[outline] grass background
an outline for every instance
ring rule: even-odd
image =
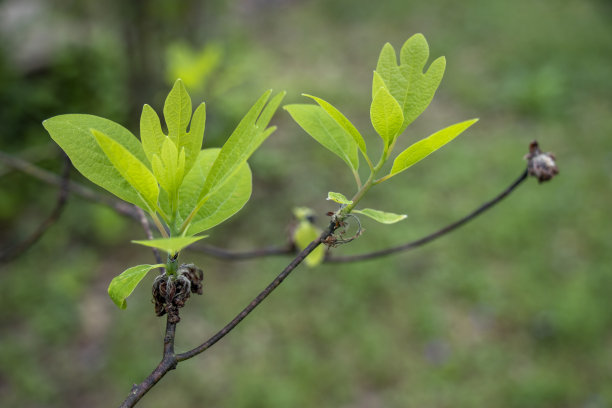
[[[206,354],[181,364],[143,399],[141,406],[290,407],[612,407],[612,330],[610,218],[612,159],[612,52],[612,9],[607,1],[584,0],[500,1],[283,1],[279,0],[110,2],[30,1],[0,3],[2,50],[0,58],[0,145],[3,150],[59,173],[59,154],[39,122],[60,113],[79,112],[109,117],[137,133],[138,113],[145,102],[159,110],[175,76],[186,78],[194,102],[205,100],[209,110],[205,146],[220,145],[252,102],[267,88],[287,89],[286,103],[303,102],[302,92],[320,96],[341,109],[361,129],[372,151],[380,147],[368,120],[371,77],[381,46],[389,40],[397,49],[412,33],[425,33],[433,56],[446,55],[448,71],[430,108],[405,132],[397,150],[450,124],[478,116],[481,121],[454,142],[410,170],[373,190],[363,205],[409,215],[401,224],[386,227],[364,220],[365,234],[354,243],[333,250],[339,254],[360,253],[409,241],[456,220],[503,189],[522,172],[527,145],[534,139],[557,156],[561,174],[553,182],[539,185],[533,179],[491,211],[456,232],[417,251],[364,263],[301,268],[238,328]],[[116,309],[105,292],[112,277],[130,265],[153,261],[149,250],[125,243],[145,237],[139,226],[103,207],[72,197],[60,221],[25,255],[0,267],[0,397],[7,407],[117,406],[134,382],[140,382],[159,361],[164,321],[153,316],[147,282],[136,290],[126,311]],[[310,206],[318,212],[320,226],[326,225],[324,213],[334,208],[324,198],[329,190],[352,194],[352,177],[341,162],[302,132],[283,110],[273,119],[279,129],[250,160],[255,180],[253,198],[239,214],[212,232],[209,243],[236,250],[284,243],[293,206]],[[191,348],[223,326],[286,265],[288,259],[273,258],[244,262],[224,262],[187,252],[182,261],[196,263],[205,270],[205,295],[190,300],[178,327],[177,350]],[[57,190],[16,172],[0,167],[0,247],[5,247],[26,237],[52,209]]]

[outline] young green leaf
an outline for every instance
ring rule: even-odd
[[[113,302],[121,309],[126,309],[127,305],[126,298],[132,293],[135,288],[151,269],[166,266],[163,264],[157,264],[153,265],[145,264],[132,267],[126,270],[122,273],[114,278],[112,280],[108,288],[108,293]]]
[[[397,64],[397,58],[393,45],[386,43],[381,51],[377,65],[376,71],[384,82],[390,94],[402,105],[405,95],[407,89],[409,84],[406,78],[400,71],[400,69]],[[373,98],[379,90],[373,90]]]
[[[361,210],[354,210],[351,212],[362,214],[371,218],[381,223],[386,224],[392,224],[403,220],[408,216],[403,215],[366,208]]]
[[[242,165],[270,134],[274,132],[275,127],[266,128],[271,118],[284,96],[285,92],[279,93],[272,99],[264,112],[262,111],[271,93],[270,89],[260,97],[241,121],[223,146],[208,175],[200,192],[198,206],[203,205],[206,199],[218,188]]]
[[[293,233],[293,240],[295,244],[300,251],[305,249],[311,242],[318,238],[321,232],[317,227],[307,220],[300,220]],[[322,263],[325,255],[325,246],[320,245],[312,251],[304,260],[307,266],[312,267],[316,266]]]
[[[144,104],[140,120],[140,135],[142,146],[147,157],[150,163],[153,159],[153,155],[159,155],[165,136],[161,128],[160,120],[157,114],[151,106]]]
[[[188,173],[195,162],[202,148],[203,138],[205,129],[206,115],[206,108],[205,103],[201,103],[197,108],[193,115],[189,131],[185,137],[181,138],[178,148],[179,150],[183,148],[185,149],[185,173]]]
[[[197,241],[207,237],[207,236],[187,236],[183,237],[174,237],[157,239],[147,240],[134,240],[130,242],[142,245],[152,247],[160,249],[166,251],[168,254],[173,255],[180,251],[184,248],[192,244]]]
[[[300,127],[322,145],[345,161],[353,170],[357,170],[359,165],[358,148],[357,144],[352,136],[320,106],[304,104],[293,104],[291,105],[285,105],[283,109],[287,110]]]
[[[345,205],[349,205],[353,203],[354,202],[346,198],[343,194],[335,192],[328,192],[328,195],[327,200],[333,201],[337,203]]]
[[[147,159],[142,146],[136,137],[125,128],[114,122],[97,116],[80,114],[67,114],[53,117],[44,121],[43,125],[53,139],[68,155],[76,169],[86,178],[115,195],[121,199],[146,209],[146,205],[136,189],[129,184],[110,161],[97,142],[90,129],[95,129],[105,134],[124,147],[141,162],[146,163]]]
[[[365,156],[367,148],[366,147],[365,142],[362,136],[356,128],[348,119],[348,118],[332,105],[326,101],[318,97],[306,94],[302,94],[305,96],[311,98],[317,102],[345,131],[352,136],[360,150],[362,151]]]
[[[91,131],[99,145],[113,165],[127,182],[137,191],[148,205],[148,209],[152,210],[157,208],[157,201],[159,193],[159,189],[156,178],[147,167],[123,146],[105,134],[92,128]]]
[[[449,126],[412,145],[398,155],[394,161],[389,177],[407,169],[451,141],[472,125],[478,121],[478,119],[473,119]]]
[[[437,58],[430,66],[426,73],[422,73],[429,57],[429,47],[425,38],[422,34],[415,34],[404,43],[400,52],[400,60],[401,64],[399,68],[402,74],[407,80],[408,85],[403,98],[399,100],[403,107],[405,120],[404,124],[404,128],[414,121],[429,105],[440,83],[444,73],[446,62],[444,57]]]
[[[208,198],[206,202],[197,212],[192,219],[190,224],[186,231],[187,235],[192,235],[211,228],[237,213],[246,203],[250,197],[252,189],[252,177],[248,163],[245,163],[230,177]],[[206,179],[215,160],[219,154],[220,148],[202,150],[190,172],[186,175],[179,191],[179,212],[182,219],[186,219],[197,204],[202,181]]]
[[[183,180],[185,168],[185,149],[183,148],[179,154],[176,146],[169,137],[165,137],[160,154],[161,156],[154,155],[152,164],[155,176],[162,187],[170,196],[173,196]]]
[[[192,112],[192,103],[190,98],[182,81],[178,78],[166,99],[163,110],[165,120],[168,130],[168,135],[177,146],[180,145],[180,139],[186,134],[186,130],[191,118]]]
[[[389,92],[396,100],[402,109],[404,122],[399,132],[400,133],[422,113],[430,104],[443,76],[445,68],[445,57],[436,58],[425,74],[423,70],[429,57],[429,48],[425,37],[421,34],[415,34],[404,43],[400,52],[400,63],[398,67],[396,52],[388,42],[382,49],[376,70],[380,77],[375,76],[373,83],[373,98],[376,94],[381,78]]]
[[[387,147],[391,145],[397,136],[402,126],[404,119],[401,107],[385,87],[381,87],[378,91],[373,99],[370,110],[370,115],[372,124],[377,133],[381,136]]]
[[[374,71],[373,72],[372,93],[372,98],[373,100],[376,95],[376,93],[381,89],[379,88],[387,87],[387,86],[382,78],[378,72]]]

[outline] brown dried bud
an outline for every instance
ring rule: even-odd
[[[179,312],[179,308],[183,307],[190,296],[192,292],[202,294],[203,284],[203,271],[192,264],[182,264],[178,270],[178,275],[169,276],[165,274],[158,276],[154,281],[152,289],[153,301],[156,315],[161,316],[167,313],[169,321],[175,323],[180,322]]]
[[[537,140],[530,143],[529,152],[525,157],[528,162],[528,169],[529,175],[536,177],[540,183],[551,179],[560,172],[559,171],[555,161],[555,157],[551,152],[544,153],[540,150]]]
[[[196,293],[200,295],[203,293],[203,271],[193,264],[184,264],[179,267],[178,274],[186,277],[189,281],[191,285],[191,292]]]

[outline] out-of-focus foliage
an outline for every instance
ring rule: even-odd
[[[561,173],[551,184],[528,183],[492,211],[441,240],[412,253],[355,265],[325,265],[297,272],[246,321],[203,357],[191,360],[169,374],[141,403],[153,407],[181,404],[188,406],[274,407],[301,406],[605,407],[612,405],[610,338],[612,334],[610,215],[612,160],[611,8],[606,2],[593,0],[492,2],[483,0],[453,1],[274,1],[270,0],[153,2],[17,1],[1,3],[0,147],[59,173],[60,163],[40,123],[47,117],[66,112],[90,112],[136,128],[143,103],[161,106],[168,86],[167,52],[175,44],[188,44],[195,55],[215,43],[221,56],[194,99],[207,101],[207,139],[219,146],[257,94],[268,88],[288,89],[288,103],[303,103],[302,91],[330,101],[360,128],[373,157],[381,151],[362,102],[371,98],[372,62],[385,41],[397,44],[418,31],[428,36],[432,55],[446,55],[446,74],[432,104],[397,144],[398,152],[444,125],[479,116],[479,124],[439,153],[402,173],[401,186],[383,183],[363,204],[410,216],[392,228],[363,219],[364,235],[337,253],[359,253],[415,239],[462,216],[509,184],[522,170],[528,143],[535,138],[558,157]],[[119,313],[106,296],[106,287],[119,267],[153,255],[123,244],[142,230],[107,210],[72,196],[61,221],[23,257],[1,267],[0,396],[5,406],[105,407],[124,398],[132,384],[143,379],[159,360],[164,323],[154,315],[148,291],[136,289],[128,309]],[[209,240],[230,249],[246,249],[283,242],[293,206],[314,208],[317,226],[325,227],[325,213],[337,205],[324,200],[328,191],[349,191],[353,181],[341,162],[311,140],[285,115],[274,119],[280,130],[250,159],[255,177],[252,199],[242,212]],[[206,294],[185,308],[177,332],[177,350],[186,350],[227,323],[287,263],[280,258],[230,264],[187,253],[182,259],[206,267]],[[21,174],[0,167],[0,238],[3,246],[27,236],[51,209],[57,190]],[[32,42],[44,45],[41,58],[25,58]]]

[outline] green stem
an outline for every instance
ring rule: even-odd
[[[169,236],[167,232],[156,213],[152,211],[151,210],[150,214],[156,226],[164,238],[169,238]]]
[[[370,175],[365,183],[351,199],[352,203],[343,208],[341,212],[343,214],[349,214],[372,186],[375,184],[374,180],[378,172],[382,167],[386,161],[388,157],[388,150],[385,149],[382,153],[381,157],[378,163],[371,171]]]
[[[362,183],[358,172],[354,169],[352,169],[353,174],[357,185],[358,190],[362,188]]]

